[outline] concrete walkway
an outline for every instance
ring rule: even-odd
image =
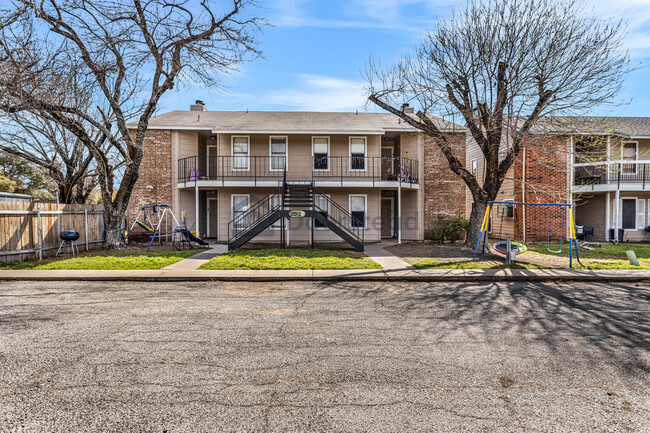
[[[214,257],[228,252],[228,248],[227,245],[215,244],[212,248],[206,251],[199,253],[163,268],[164,270],[193,271],[198,269],[203,264],[207,262]]]
[[[393,245],[386,243],[381,243],[377,244],[370,244],[365,246],[364,253],[371,259],[383,267],[384,271],[389,272],[409,271],[414,269],[414,267],[400,258],[386,251],[383,247]]]

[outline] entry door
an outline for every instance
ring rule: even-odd
[[[382,180],[389,180],[395,176],[394,169],[393,150],[393,145],[388,146],[382,145],[381,150],[382,162],[381,166],[382,172]]]
[[[393,198],[382,198],[381,203],[381,236],[386,238],[393,237],[394,233],[394,226],[393,203]]]
[[[218,237],[218,201],[217,197],[209,197],[207,201],[208,226],[207,237],[217,239]]]
[[[622,199],[622,228],[634,230],[636,227],[636,199]]]

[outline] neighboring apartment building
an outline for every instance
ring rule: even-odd
[[[623,240],[635,241],[648,240],[650,236],[645,228],[650,225],[650,132],[650,118],[630,117],[591,117],[553,119],[543,126],[536,129],[536,134],[529,140],[508,174],[498,197],[499,201],[572,203],[576,225],[593,227],[595,241],[611,241],[614,233],[621,232]],[[514,206],[515,211],[501,209],[491,213],[490,227],[494,231],[530,242],[547,241],[549,234],[553,240],[567,237],[566,216],[558,209],[550,210],[542,206]],[[481,178],[484,172],[484,159],[476,143],[468,139],[466,156],[469,166]],[[472,196],[467,191],[466,216],[471,212]]]
[[[384,113],[274,112],[211,112],[199,100],[187,111],[174,111],[151,118],[145,141],[144,159],[130,205],[129,217],[134,218],[141,206],[156,203],[168,203],[190,230],[197,230],[200,236],[237,247],[248,241],[277,242],[283,240],[291,245],[345,240],[354,245],[393,237],[399,240],[422,240],[429,236],[434,227],[437,214],[458,215],[464,212],[465,186],[448,168],[447,163],[437,146],[393,115]],[[434,119],[453,144],[462,161],[465,154],[465,129],[440,119]]]

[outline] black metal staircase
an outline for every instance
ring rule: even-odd
[[[276,194],[272,194],[259,201],[247,211],[239,215],[229,222],[228,227],[229,238],[228,249],[233,250],[239,248],[278,221],[282,220],[281,241],[284,248],[284,219],[297,217],[304,218],[311,218],[330,230],[359,251],[364,251],[364,229],[350,213],[313,186],[313,182],[288,182],[284,179],[277,195],[281,196],[280,201],[274,204]],[[320,206],[316,204],[315,195],[321,196]],[[312,232],[311,238],[312,246],[314,237]],[[312,231],[314,225],[313,220],[311,225]]]

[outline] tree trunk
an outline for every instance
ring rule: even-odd
[[[122,232],[122,219],[119,214],[116,204],[112,203],[105,204],[104,217],[104,230],[105,240],[104,247],[110,249],[120,249],[125,247]]]
[[[481,227],[489,199],[474,198],[473,208],[470,217],[469,224],[466,238],[465,245],[472,248],[475,248],[480,233]]]

